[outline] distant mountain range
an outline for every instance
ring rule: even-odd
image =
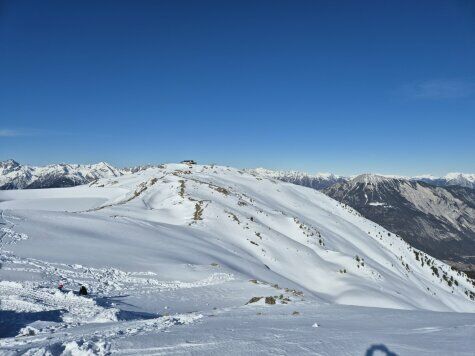
[[[85,184],[101,178],[117,177],[127,173],[127,170],[118,169],[106,163],[102,162],[90,165],[66,164],[56,164],[39,167],[22,165],[13,160],[0,162],[0,190],[23,189],[48,188],[67,187]]]
[[[335,175],[330,173],[318,173],[313,175],[302,172],[296,171],[274,171],[262,168],[257,168],[249,170],[250,172],[265,176],[269,178],[272,178],[291,183],[308,187],[315,189],[320,190],[327,188],[337,183],[347,182],[348,178],[340,176]]]
[[[475,174],[454,173],[450,173],[443,177],[425,176],[421,176],[410,178],[413,180],[420,181],[434,185],[439,186],[460,186],[475,189]]]
[[[275,171],[262,168],[248,170],[271,178],[278,179],[282,181],[288,182],[309,187],[319,190],[323,190],[337,183],[342,183],[351,180],[358,176],[341,176],[330,173],[323,173],[309,174],[304,172],[294,171]],[[377,176],[389,178],[395,178],[404,180],[425,182],[432,185],[444,187],[449,186],[460,186],[475,189],[475,174],[457,173],[449,173],[442,177],[438,177],[430,175],[423,175],[410,177],[404,176],[374,174]]]
[[[102,178],[116,177],[156,167],[158,165],[146,165],[123,168],[118,168],[104,162],[89,165],[71,164],[55,164],[44,166],[37,166],[23,165],[12,159],[0,162],[0,190],[66,187],[87,184],[95,180]],[[324,190],[336,184],[351,181],[355,176],[346,177],[328,173],[309,174],[304,172],[294,171],[277,171],[260,168],[248,170],[249,172],[291,183],[308,187],[319,190]],[[475,189],[475,174],[450,173],[443,177],[438,177],[427,175],[411,177],[395,176],[380,176],[384,177],[423,182],[440,187],[459,186]]]

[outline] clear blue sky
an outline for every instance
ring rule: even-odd
[[[23,163],[42,164],[57,162],[90,163],[103,160],[119,166],[176,161],[189,158],[205,163],[216,163],[242,167],[264,166],[270,168],[321,171],[349,174],[368,171],[398,174],[445,173],[449,171],[475,172],[475,4],[471,1],[146,1],[0,1],[0,159],[13,158]]]

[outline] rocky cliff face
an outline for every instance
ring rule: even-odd
[[[327,195],[358,210],[363,216],[380,224],[388,229],[397,233],[413,246],[422,250],[434,256],[451,262],[461,264],[468,268],[475,266],[475,190],[459,186],[439,187],[424,183],[405,179],[389,178],[375,175],[365,174],[357,177],[347,182],[336,184],[324,190]]]

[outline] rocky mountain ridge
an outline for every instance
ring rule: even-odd
[[[455,265],[459,265],[466,269],[471,270],[475,264],[475,190],[461,186],[436,186],[420,181],[415,181],[399,178],[391,178],[374,175],[360,175],[346,182],[336,184],[324,190],[324,193],[337,200],[352,207],[369,219],[400,235],[410,244],[438,258],[443,259]]]

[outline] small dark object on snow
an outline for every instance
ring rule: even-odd
[[[80,290],[79,291],[79,295],[86,295],[88,294],[87,290],[85,286],[81,286]]]

